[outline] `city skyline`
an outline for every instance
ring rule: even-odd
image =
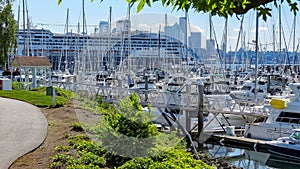
[[[46,1],[31,0],[27,2],[29,18],[37,28],[45,28],[57,33],[63,33],[66,25],[67,9],[71,10],[68,19],[70,25],[69,30],[76,32],[78,23],[82,24],[82,0],[77,0],[75,4],[74,0],[64,0],[59,6],[56,0]],[[88,33],[92,33],[96,25],[98,25],[100,21],[109,21],[109,8],[112,7],[111,20],[113,24],[118,20],[128,17],[127,4],[125,0],[105,0],[101,3],[95,0],[92,4],[90,1],[85,1],[85,11],[86,21],[88,29]],[[239,44],[238,41],[239,30],[240,28],[241,16],[235,16],[229,17],[228,22],[227,51],[234,51],[241,47],[241,39],[245,39],[244,42],[248,47],[253,49],[255,45],[250,45],[255,39],[255,12],[252,10],[247,13],[244,20],[243,27],[244,28],[243,35],[244,38],[239,38]],[[211,34],[216,37],[216,41],[220,47],[224,30],[225,20],[226,19],[215,16],[212,19],[214,32],[210,33],[208,14],[200,13],[196,13],[190,10],[188,14],[188,21],[203,33],[204,39],[208,39]],[[261,49],[271,50],[273,41],[274,34],[272,29],[274,24],[276,41],[278,41],[279,31],[278,32],[277,10],[272,10],[273,17],[266,22],[260,20],[259,25],[259,42],[261,46]],[[138,22],[138,21],[132,19],[135,16],[157,13],[166,14],[177,18],[186,16],[184,12],[174,10],[170,7],[167,8],[162,6],[160,2],[156,2],[150,7],[146,6],[141,12],[136,15],[136,6],[133,6],[130,12],[131,13],[131,23]],[[285,42],[285,44],[282,43],[282,48],[287,48],[291,51],[293,47],[291,38],[292,30],[292,26],[291,13],[285,5],[282,9],[282,28],[285,32],[282,36]],[[144,21],[155,21],[159,23],[154,27],[150,27],[149,31],[159,30],[159,25],[165,24],[164,23],[165,18],[148,18],[144,17]],[[18,6],[22,7],[22,0],[14,1],[13,10],[16,20],[18,17]],[[22,10],[20,10],[20,18],[19,20],[21,26],[22,24]],[[171,19],[168,17],[168,24],[171,24]],[[299,38],[296,36],[296,43],[298,43]],[[297,28],[296,30],[296,35],[299,34]],[[191,30],[192,25],[187,28]],[[148,24],[145,22],[144,26]],[[276,47],[278,50],[278,45]]]

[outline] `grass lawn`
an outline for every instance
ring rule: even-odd
[[[0,97],[2,97],[14,99],[24,101],[34,105],[38,107],[48,107],[52,105],[62,104],[63,105],[69,102],[68,99],[64,98],[65,97],[57,96],[55,98],[55,103],[52,103],[52,97],[50,96],[46,96],[46,94],[44,92],[42,93],[35,91],[16,90],[15,90],[11,90],[13,91],[0,91]]]

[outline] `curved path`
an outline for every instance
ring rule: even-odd
[[[21,101],[3,98],[0,97],[0,169],[6,169],[17,159],[23,155],[33,150],[43,143],[44,139],[46,138],[47,132],[48,123],[46,118],[40,110],[40,109],[30,104]]]

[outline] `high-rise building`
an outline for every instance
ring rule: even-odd
[[[201,32],[191,32],[191,36],[189,36],[189,47],[196,52],[196,54],[200,56],[202,51],[201,48]]]
[[[99,26],[99,33],[109,33],[109,22],[105,21],[100,21]]]
[[[179,37],[180,41],[183,41],[181,42],[186,43],[186,40],[188,39],[186,39],[188,35],[187,34],[187,21],[186,17],[180,17],[179,20],[179,29],[180,27],[179,33]]]

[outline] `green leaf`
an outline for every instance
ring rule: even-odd
[[[298,10],[297,3],[295,2],[293,3],[291,3],[289,4],[291,9],[290,9],[294,14],[295,15],[296,15],[299,9]]]
[[[271,9],[266,7],[259,7],[258,10],[258,17],[259,17],[263,16],[262,17],[265,22],[269,16],[270,18],[271,14]]]
[[[137,7],[137,13],[141,11],[144,7],[145,3],[145,0],[141,0]]]

